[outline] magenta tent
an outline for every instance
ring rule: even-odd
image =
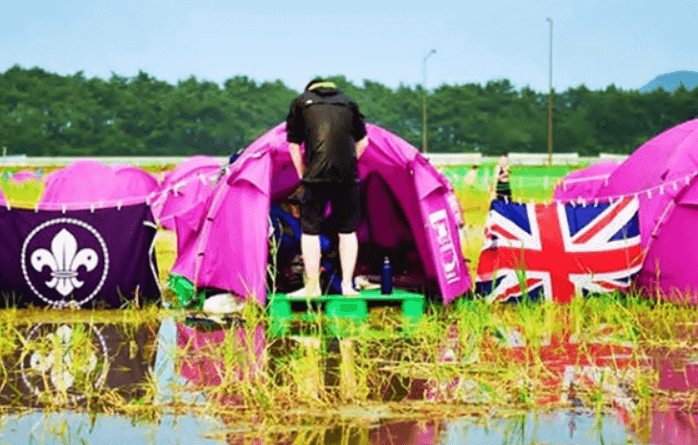
[[[0,206],[7,206],[7,202],[1,189],[0,190]]]
[[[601,198],[617,199],[622,196],[638,196],[640,200],[640,227],[641,243],[646,252],[646,258],[637,280],[638,284],[653,292],[659,288],[668,299],[679,301],[689,300],[693,304],[698,303],[698,275],[694,270],[696,254],[698,250],[698,234],[695,229],[698,225],[698,182],[696,178],[698,171],[698,120],[692,120],[666,130],[643,144],[612,172],[608,179],[608,184],[599,189],[597,196]]]
[[[144,196],[148,196],[157,191],[159,187],[157,179],[154,175],[140,168],[129,165],[113,165],[111,168],[115,175],[118,183],[125,186],[124,194],[131,197]]]
[[[38,205],[41,209],[75,209],[95,207],[112,207],[145,202],[155,197],[157,182],[154,178],[148,180],[146,172],[130,167],[123,167],[112,168],[96,160],[79,160],[60,170],[54,171],[47,177],[45,187]]]
[[[22,170],[17,172],[12,176],[11,181],[18,183],[23,183],[27,181],[33,181],[31,180],[38,181],[39,177],[34,170]]]
[[[402,263],[396,270],[428,287],[436,288],[446,304],[471,289],[470,276],[461,252],[459,230],[462,220],[458,203],[449,182],[413,147],[397,136],[377,126],[369,124],[367,128],[370,143],[359,163],[363,208],[363,222],[358,232],[360,247],[356,274],[379,274],[384,252]],[[286,140],[285,124],[280,124],[252,143],[230,167],[204,205],[197,206],[174,218],[178,241],[178,256],[171,272],[183,276],[200,288],[209,287],[230,291],[243,298],[253,298],[265,304],[268,245],[268,218],[271,202],[289,194],[301,183],[294,172]]]
[[[605,161],[597,163],[585,168],[571,172],[562,179],[556,187],[554,193],[554,199],[565,201],[571,201],[580,200],[591,202],[597,195],[600,189],[607,184],[608,179],[611,173],[620,165],[614,161]]]
[[[198,206],[208,198],[213,192],[212,178],[215,179],[223,167],[220,162],[214,158],[206,156],[194,156],[181,163],[173,170],[167,174],[159,188],[159,196],[152,205],[154,215],[163,227],[170,230],[174,229],[174,216],[184,213],[194,207]]]

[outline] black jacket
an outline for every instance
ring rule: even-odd
[[[357,181],[356,155],[355,144],[366,135],[365,123],[356,103],[335,88],[320,87],[305,92],[293,101],[287,119],[287,141],[299,144],[305,142],[305,169],[303,182]]]

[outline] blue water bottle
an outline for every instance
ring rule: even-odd
[[[392,272],[392,267],[390,262],[389,257],[386,256],[383,264],[381,278],[381,294],[386,295],[392,294],[393,281]]]

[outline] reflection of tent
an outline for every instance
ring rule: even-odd
[[[157,190],[157,181],[150,174],[135,167],[119,166],[111,168],[97,161],[91,160],[79,160],[62,169],[54,172],[47,176],[45,188],[39,202],[39,208],[57,209],[65,205],[67,209],[87,208],[93,205],[115,207],[120,200],[124,204],[131,204],[146,201],[146,197]]]
[[[698,276],[695,272],[695,256],[698,251],[698,235],[694,229],[698,224],[698,182],[696,178],[698,167],[698,120],[691,120],[663,132],[642,145],[614,170],[608,179],[608,184],[600,188],[597,197],[640,196],[640,225],[642,246],[647,250],[647,257],[637,279],[639,284],[654,291],[656,284],[672,300],[689,298],[694,303],[698,303]]]
[[[580,198],[589,201],[595,197],[599,189],[604,186],[611,173],[620,165],[614,161],[606,161],[597,163],[583,169],[573,171],[564,177],[556,188],[554,194],[555,199],[566,201]]]
[[[369,145],[359,164],[365,218],[358,232],[360,248],[356,274],[378,274],[385,254],[391,256],[397,286],[425,287],[439,291],[446,303],[470,289],[470,277],[461,253],[458,225],[461,221],[458,204],[449,184],[416,149],[400,138],[376,126],[368,125]],[[246,149],[218,184],[214,193],[206,202],[175,218],[178,241],[178,256],[171,272],[185,277],[200,286],[228,290],[245,297],[252,295],[263,303],[265,299],[268,227],[267,222],[271,201],[278,201],[288,196],[300,184],[291,161],[283,123],[268,132]]]
[[[181,374],[187,381],[197,385],[218,386],[225,380],[229,384],[231,377],[241,380],[251,379],[264,365],[263,357],[267,344],[264,334],[264,329],[261,325],[254,328],[233,328],[234,334],[227,329],[215,329],[205,328],[201,331],[195,323],[187,321],[186,323],[177,322],[177,346],[181,353],[182,358],[179,368]],[[230,369],[221,352],[223,347],[230,349],[241,367],[237,369]]]
[[[154,215],[160,222],[162,226],[168,229],[174,229],[173,217],[188,210],[206,200],[214,191],[208,178],[217,174],[222,168],[221,163],[214,158],[203,156],[194,156],[179,164],[174,170],[167,174],[159,190],[164,192],[152,205]]]

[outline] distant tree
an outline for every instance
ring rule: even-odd
[[[221,85],[191,77],[174,85],[158,80],[142,71],[130,78],[113,73],[108,80],[97,78],[87,79],[82,71],[64,77],[36,67],[28,69],[15,65],[0,75],[0,146],[6,146],[10,153],[25,153],[29,155],[190,155],[194,154],[227,155],[247,146],[270,128],[285,120],[291,102],[298,93],[279,80],[259,82],[246,76],[232,76]],[[526,87],[516,90],[508,79],[494,79],[485,84],[441,85],[426,93],[420,84],[415,87],[402,84],[393,89],[367,79],[357,86],[341,75],[328,78],[358,103],[367,120],[391,131],[418,148],[422,146],[422,98],[427,93],[429,152],[480,152],[486,155],[497,155],[515,151],[542,152],[547,151],[547,119],[548,95]],[[671,92],[659,88],[647,93],[621,90],[612,85],[604,90],[592,91],[583,85],[553,93],[553,145],[556,152],[576,151],[586,156],[602,152],[629,153],[651,137],[681,122],[698,117],[698,88],[689,91],[684,85]]]

